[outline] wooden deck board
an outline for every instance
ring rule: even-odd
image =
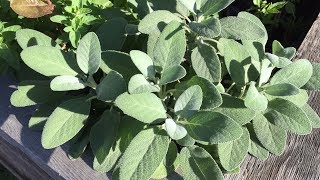
[[[75,179],[96,180],[109,179],[106,174],[99,173],[92,170],[92,157],[88,156],[78,160],[74,161],[69,160],[66,153],[67,146],[60,147],[53,150],[45,150],[41,147],[40,140],[41,134],[26,128],[32,109],[28,108],[15,108],[9,105],[9,98],[13,90],[12,85],[15,85],[5,77],[0,77],[0,90],[1,94],[0,115],[0,162],[21,179]],[[248,156],[241,167],[241,173],[237,175],[226,175],[226,180],[281,180],[285,179],[294,180],[313,180],[320,179],[320,129],[313,131],[312,135],[303,136],[289,135],[287,143],[287,148],[284,154],[280,157],[270,156],[268,160],[263,162],[252,157]],[[315,62],[320,62],[320,14],[297,53],[297,58],[305,58]],[[310,103],[317,111],[320,115],[320,94],[315,92],[311,93]]]

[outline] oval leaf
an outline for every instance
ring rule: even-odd
[[[142,122],[147,123],[151,123],[155,121],[160,119],[164,119],[167,117],[165,108],[164,107],[161,100],[155,95],[151,93],[133,94],[123,93],[125,94],[120,95],[115,101],[116,106],[120,108],[124,113]]]
[[[130,50],[130,56],[132,60],[135,65],[145,77],[147,77],[151,78],[155,77],[155,70],[153,64],[153,60],[145,53],[141,51],[136,50],[132,50],[131,52]]]
[[[169,83],[174,82],[185,77],[187,73],[184,67],[180,65],[179,65],[167,69],[163,71],[161,78],[159,82],[160,85],[164,85]]]
[[[151,92],[160,92],[160,87],[158,85],[154,85],[147,81],[143,75],[141,74],[136,74],[138,75],[134,75],[130,80],[128,86],[128,90],[130,94],[137,94]]]
[[[244,100],[245,106],[253,110],[258,111],[263,111],[267,109],[268,104],[268,100],[264,95],[260,94],[260,93],[255,86],[255,83],[253,82],[251,82],[247,92],[246,96]]]
[[[215,17],[211,17],[211,18],[205,20],[199,23],[197,22],[190,22],[189,25],[190,29],[199,35],[205,37],[210,38],[214,38],[220,35],[221,31],[221,25],[219,19]]]
[[[174,120],[170,119],[166,119],[165,124],[165,128],[168,134],[172,139],[177,140],[181,139],[187,135],[187,133],[186,129],[182,126],[175,123]]]
[[[263,87],[264,88],[264,92],[270,95],[275,96],[288,96],[295,95],[299,93],[299,88],[291,84],[285,83],[281,84],[277,84],[269,86]]]
[[[82,80],[76,77],[72,76],[57,76],[51,81],[50,86],[51,90],[56,91],[64,91],[75,90],[84,89],[86,86]]]
[[[26,49],[25,48],[37,45],[42,46],[55,47],[59,47],[53,40],[52,38],[46,35],[41,32],[31,29],[21,29],[16,32],[16,38],[18,43],[22,49]]]
[[[76,98],[78,99],[73,99],[65,102],[60,105],[56,108],[48,119],[44,127],[41,140],[42,146],[46,149],[51,149],[59,146],[63,144],[71,139],[81,130],[85,123],[89,115],[91,103],[84,98]]]

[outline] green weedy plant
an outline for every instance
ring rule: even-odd
[[[242,11],[236,16],[220,18],[212,17],[234,1],[217,0],[213,1],[181,0],[179,1],[191,14],[175,13],[165,10],[152,10],[154,4],[142,0],[145,6],[132,4],[132,11],[138,14],[142,19],[137,26],[133,25],[122,27],[133,34],[148,38],[146,50],[132,50],[128,53],[112,50],[101,50],[101,44],[97,35],[91,31],[80,40],[76,51],[63,50],[50,38],[39,32],[27,28],[17,31],[17,40],[22,49],[21,57],[24,63],[38,73],[46,77],[40,80],[22,81],[11,97],[11,103],[18,107],[38,105],[38,109],[31,118],[29,124],[31,128],[42,129],[42,146],[47,149],[55,148],[67,142],[70,143],[69,157],[73,159],[80,157],[89,143],[94,155],[93,169],[102,172],[113,171],[113,179],[158,179],[166,177],[179,168],[184,179],[223,179],[223,173],[235,173],[240,171],[240,165],[248,153],[262,160],[268,159],[269,153],[279,155],[284,151],[288,132],[304,135],[310,133],[312,129],[320,127],[320,118],[307,103],[308,99],[307,90],[320,90],[320,66],[303,59],[292,61],[296,51],[294,48],[284,48],[278,41],[274,41],[271,54],[264,51],[268,37],[266,29],[257,17]]]

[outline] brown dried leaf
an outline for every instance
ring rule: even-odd
[[[15,12],[19,15],[29,18],[36,18],[44,16],[52,13],[54,9],[55,5],[49,0],[45,0],[47,1],[45,2],[41,0],[11,0],[10,2],[10,6],[13,10]]]

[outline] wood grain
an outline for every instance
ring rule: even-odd
[[[41,133],[33,131],[27,128],[28,120],[33,110],[29,108],[15,108],[9,105],[9,98],[14,89],[13,88],[14,83],[4,77],[0,77],[0,90],[1,94],[0,113],[0,162],[21,179],[60,179],[95,180],[110,179],[106,174],[99,173],[92,170],[92,156],[85,156],[84,158],[74,161],[69,160],[66,154],[67,146],[63,146],[52,150],[44,150],[40,143]],[[285,179],[292,180],[313,180],[320,179],[320,129],[313,131],[312,135],[303,136],[289,135],[288,139],[287,148],[284,154],[280,157],[270,156],[268,160],[263,162],[248,156],[241,168],[241,173],[237,175],[226,175],[226,180],[281,180]],[[298,51],[297,58],[305,58],[315,62],[320,62],[320,15],[310,30],[307,36]],[[312,92],[311,94],[310,103],[315,110],[320,114],[320,97],[318,93]]]
[[[236,175],[226,175],[226,180],[316,180],[320,179],[320,129],[314,129],[311,135],[302,136],[291,134],[288,137],[286,150],[282,155],[278,157],[271,155],[269,157],[266,161],[260,161],[253,157],[248,156],[241,167],[241,173]],[[313,62],[320,62],[320,13],[317,18],[300,47],[296,56],[296,59],[307,59]],[[316,92],[310,92],[309,104],[320,114],[320,94]]]

